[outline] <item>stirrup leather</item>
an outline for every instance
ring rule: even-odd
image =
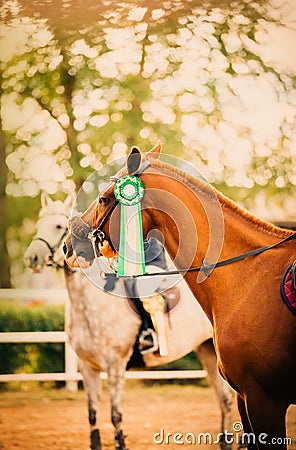
[[[168,355],[167,337],[166,334],[164,316],[165,314],[164,299],[161,294],[156,293],[156,294],[149,297],[143,300],[143,305],[145,309],[150,315],[157,334],[159,345],[159,352],[160,356],[164,356]]]

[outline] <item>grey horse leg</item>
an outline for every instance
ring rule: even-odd
[[[124,436],[122,430],[122,403],[125,381],[125,366],[126,365],[122,366],[122,361],[119,368],[119,364],[113,364],[113,365],[108,372],[108,383],[110,395],[111,403],[111,418],[115,433],[115,450],[127,450],[125,443]]]
[[[100,376],[100,372],[87,365],[86,363],[80,361],[80,369],[82,373],[84,386],[86,390],[88,398],[88,416],[90,427],[90,449],[95,450],[102,450],[100,435],[99,429],[97,425],[97,417],[99,409],[99,405],[101,392],[101,386],[102,382]]]
[[[217,362],[217,358],[212,339],[209,339],[200,345],[196,350],[196,352],[204,368],[207,370],[210,381],[214,388],[218,399],[222,415],[220,447],[223,450],[231,450],[231,438],[227,439],[227,432],[229,433],[233,432],[232,423],[232,407],[234,400],[234,391],[224,379],[223,379],[218,370]]]

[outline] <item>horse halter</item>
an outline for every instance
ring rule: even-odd
[[[46,244],[50,252],[50,255],[46,264],[46,265],[51,267],[55,266],[56,268],[60,268],[64,267],[59,264],[54,262],[54,256],[56,252],[61,245],[68,232],[68,228],[65,228],[65,229],[62,235],[55,246],[51,246],[48,241],[45,238],[38,236],[35,237],[31,240],[36,241],[38,240]],[[63,215],[67,218],[69,216]]]

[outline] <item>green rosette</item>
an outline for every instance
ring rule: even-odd
[[[117,200],[122,204],[126,206],[132,206],[140,202],[144,195],[144,186],[142,182],[138,177],[134,176],[125,176],[117,181],[114,188],[114,194]]]
[[[119,247],[118,270],[118,276],[142,275],[146,272],[145,265],[144,249],[142,223],[141,207],[140,203],[144,195],[144,186],[141,180],[137,177],[128,175],[118,180],[115,184],[114,191],[115,198],[119,201],[121,209],[120,216],[120,240]]]

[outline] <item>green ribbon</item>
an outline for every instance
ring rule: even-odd
[[[146,273],[144,251],[141,208],[140,203],[144,195],[144,186],[142,182],[138,177],[127,175],[117,181],[114,188],[114,195],[119,202],[121,210],[120,215],[120,240],[119,247],[118,270],[117,272],[118,276],[141,275]]]

